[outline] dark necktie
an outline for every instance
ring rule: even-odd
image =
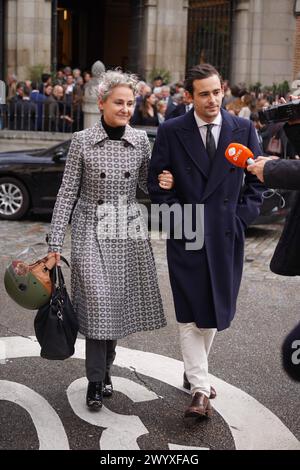
[[[212,162],[214,158],[216,151],[216,146],[213,134],[212,133],[212,127],[215,125],[213,124],[207,124],[206,126],[207,130],[206,139],[206,150],[210,160]]]

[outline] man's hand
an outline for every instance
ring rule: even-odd
[[[158,179],[160,188],[167,190],[169,190],[173,188],[174,186],[174,178],[172,174],[169,171],[165,170],[160,174],[159,173]]]
[[[276,159],[280,158],[275,156],[266,157],[260,156],[255,159],[255,163],[252,164],[247,166],[247,171],[251,172],[254,175],[262,182],[264,182],[264,180],[263,173],[266,162]]]

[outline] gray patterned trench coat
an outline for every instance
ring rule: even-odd
[[[121,141],[109,140],[100,120],[96,125],[73,135],[62,182],[54,209],[48,241],[49,251],[61,252],[66,229],[77,195],[78,199],[71,219],[71,290],[73,306],[78,315],[81,334],[93,339],[117,339],[135,332],[160,328],[166,324],[153,255],[145,222],[135,198],[137,184],[147,192],[147,175],[151,151],[146,132],[134,129],[127,125]]]

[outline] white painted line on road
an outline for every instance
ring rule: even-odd
[[[0,341],[0,364],[5,364],[6,362],[6,345],[1,339]]]
[[[212,402],[213,407],[225,420],[232,434],[235,443],[236,449],[241,450],[300,450],[300,443],[287,427],[282,423],[278,417],[252,397],[243,391],[211,375],[211,384],[217,389],[218,395]],[[180,382],[183,374],[183,362],[153,353],[118,347],[115,365],[126,368],[134,368],[137,372],[168,384],[182,390]],[[6,346],[6,358],[39,356],[40,350],[38,343],[25,338],[17,337],[6,337],[2,339]],[[85,340],[77,339],[75,354],[72,358],[85,359]]]
[[[100,450],[136,450],[140,449],[137,443],[137,438],[149,432],[138,416],[132,415],[124,415],[116,413],[103,406],[100,413],[92,413],[86,406],[85,401],[85,397],[87,385],[87,378],[82,378],[73,382],[67,389],[67,395],[71,406],[75,414],[83,420],[95,426],[106,428],[103,432],[100,439]],[[131,393],[136,397],[141,388],[141,385],[131,381]],[[149,394],[149,400],[153,400],[153,394]],[[144,388],[143,395],[148,391]],[[127,389],[130,387],[127,383]]]
[[[235,442],[236,449],[241,450],[300,450],[300,443],[287,427],[283,424],[281,420],[268,409],[252,397],[245,392],[210,374],[211,384],[216,388],[218,395],[211,403],[214,408],[224,419],[229,427]],[[142,374],[164,382],[178,389],[185,390],[181,387],[183,372],[183,363],[175,359],[148,352],[134,350],[118,347],[115,364],[124,367],[134,367],[136,371]]]
[[[172,450],[178,451],[179,450],[211,450],[208,448],[202,447],[184,446],[179,445],[169,443],[171,444],[168,444],[169,449]]]
[[[140,449],[136,440],[141,436],[149,433],[139,417],[134,415],[124,415],[113,412],[109,410],[103,405],[100,413],[92,413],[85,405],[85,397],[87,385],[87,378],[82,378],[73,382],[67,389],[67,394],[69,402],[75,414],[81,419],[92,424],[106,429],[102,433],[99,444],[100,450],[136,450]],[[114,376],[112,378],[114,389],[126,395],[134,402],[141,402],[159,399],[157,395],[141,385],[128,379]],[[206,448],[183,446],[172,444],[168,444],[170,450],[210,450]]]
[[[20,406],[26,410],[30,415],[36,429],[40,446],[39,445],[40,450],[69,450],[69,443],[64,428],[58,415],[45,399],[37,393],[26,386],[21,384],[4,380],[0,380],[0,400],[7,400]],[[17,422],[15,426],[19,426]]]
[[[118,391],[126,395],[132,401],[136,403],[158,399],[159,397],[157,394],[149,390],[143,386],[126,378],[113,376],[113,384],[114,390]]]

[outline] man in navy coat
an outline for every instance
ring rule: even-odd
[[[258,216],[262,199],[263,187],[256,177],[229,163],[225,157],[225,150],[230,143],[237,142],[249,147],[255,156],[261,154],[255,131],[251,121],[236,117],[221,109],[222,99],[224,95],[220,74],[211,64],[200,64],[189,70],[185,83],[185,88],[193,100],[194,108],[185,115],[165,122],[159,128],[151,159],[148,186],[152,202],[160,204],[165,203],[170,206],[178,203],[182,208],[187,204],[191,204],[194,210],[202,204],[204,208],[204,246],[194,250],[187,247],[186,238],[170,237],[167,241],[167,255],[170,279],[179,331],[185,370],[184,379],[184,388],[191,388],[192,402],[185,412],[186,417],[211,416],[210,398],[215,398],[216,392],[210,385],[208,371],[208,355],[215,333],[229,327],[236,310],[236,304],[243,268],[244,236],[245,228]],[[176,180],[173,189],[165,191],[158,186],[158,175],[164,170],[170,170]],[[180,221],[183,225],[191,221],[184,219],[184,214]],[[194,224],[195,213],[192,219]]]

